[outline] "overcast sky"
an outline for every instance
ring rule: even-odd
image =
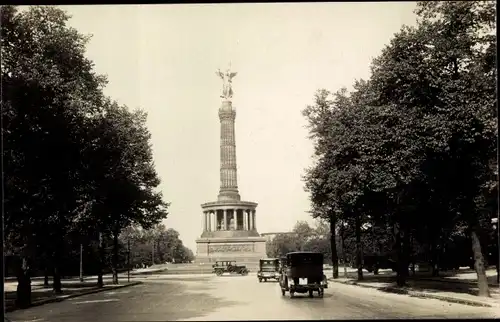
[[[104,92],[122,104],[147,111],[156,168],[162,180],[161,188],[165,198],[171,205],[165,224],[179,231],[185,244],[195,250],[195,239],[201,235],[201,203],[216,200],[219,188],[219,126],[218,111],[220,103],[221,81],[215,74],[217,68],[225,69],[230,61],[238,74],[233,80],[233,106],[237,109],[236,134],[239,190],[243,200],[257,202],[257,228],[260,233],[289,231],[298,219],[312,221],[307,213],[310,205],[301,176],[311,163],[312,147],[301,111],[312,102],[315,91],[321,87],[334,91],[344,86],[350,88],[355,79],[368,78],[371,59],[377,56],[403,24],[415,25],[414,2],[352,3],[227,4],[76,6],[63,6],[72,16],[70,24],[82,33],[94,35],[87,48],[87,56],[94,61],[96,72],[108,75],[109,84]]]

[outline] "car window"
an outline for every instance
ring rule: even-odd
[[[288,261],[288,265],[293,265],[312,264],[317,265],[323,265],[323,260],[322,256],[315,254],[300,254],[302,255],[291,256]]]

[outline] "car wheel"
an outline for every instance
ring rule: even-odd
[[[313,298],[313,290],[309,290],[309,297],[312,298]]]
[[[324,294],[324,290],[322,289],[321,288],[318,292],[319,297],[322,298],[323,298]]]
[[[281,289],[282,295],[283,296],[285,296],[285,292],[287,292],[283,289]]]
[[[258,279],[259,281],[260,284],[262,281],[262,279],[261,278]]]
[[[218,270],[217,272],[216,270],[216,275],[219,276],[223,275],[222,274],[222,271]]]
[[[290,292],[290,298],[293,298],[294,296],[294,292]]]

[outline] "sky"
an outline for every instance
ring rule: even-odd
[[[104,93],[130,109],[141,108],[147,112],[155,165],[162,182],[159,188],[170,205],[165,225],[178,231],[185,245],[194,250],[196,240],[202,233],[202,203],[216,200],[219,189],[220,154],[219,150],[220,126],[218,116],[222,83],[215,73],[218,68],[225,70],[231,61],[232,70],[238,73],[233,80],[233,105],[237,112],[235,129],[239,192],[243,200],[257,202],[256,222],[258,233],[290,231],[299,219],[314,223],[309,213],[310,202],[301,177],[312,162],[313,147],[301,110],[313,103],[314,93],[321,87],[335,92],[342,87],[350,88],[356,79],[369,78],[371,60],[377,56],[403,24],[415,25],[414,2],[338,2],[332,3],[206,4],[146,5],[98,5],[62,6],[72,17],[68,23],[81,33],[93,35],[87,47],[87,57],[92,60],[98,73],[107,75],[109,83]]]

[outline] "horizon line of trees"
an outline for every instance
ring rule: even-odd
[[[342,263],[344,267],[357,267],[357,256],[356,233],[354,227],[343,222],[338,222],[334,236],[335,240],[335,247],[331,247],[331,234],[329,221],[321,218],[317,218],[315,225],[311,226],[305,221],[298,220],[290,233],[279,233],[266,242],[266,248],[267,256],[271,258],[278,258],[290,252],[301,251],[311,251],[323,253],[325,264],[330,264],[335,267],[332,273],[338,278],[338,268]],[[387,265],[388,260],[393,262],[396,258],[393,247],[393,237],[389,227],[384,231],[379,227],[373,226],[368,222],[364,222],[361,228],[361,237],[362,259],[363,268],[370,272],[373,267],[373,259],[377,258]],[[434,273],[438,274],[440,270],[448,270],[463,267],[469,267],[474,268],[473,261],[470,260],[472,256],[472,250],[469,246],[471,242],[470,237],[462,234],[453,234],[442,246],[439,255],[437,268]],[[417,241],[413,241],[410,256],[410,268],[431,262],[425,247]],[[495,253],[496,249],[497,237],[492,230],[490,235],[484,240],[485,265],[496,265],[497,258]],[[365,256],[372,257],[366,267]],[[337,252],[337,260],[332,254],[332,249]],[[377,275],[377,270],[372,271]]]
[[[380,239],[389,238],[397,264],[398,285],[404,285],[408,274],[408,265],[414,247],[417,243],[435,269],[446,244],[457,236],[468,239],[478,278],[479,295],[490,296],[485,271],[485,249],[493,231],[491,218],[498,215],[498,191],[496,25],[496,3],[492,1],[431,1],[417,3],[417,23],[415,27],[403,26],[378,57],[372,60],[370,79],[356,81],[351,92],[344,88],[336,92],[323,89],[316,92],[314,104],[302,111],[309,123],[310,136],[314,143],[314,165],[306,171],[304,179],[312,204],[312,215],[329,221],[331,229],[331,245],[334,262],[338,262],[335,239],[338,227],[349,226],[355,233],[356,254],[358,278],[362,279],[362,260],[364,249],[370,245],[363,245],[363,224],[370,224],[372,233]]]

